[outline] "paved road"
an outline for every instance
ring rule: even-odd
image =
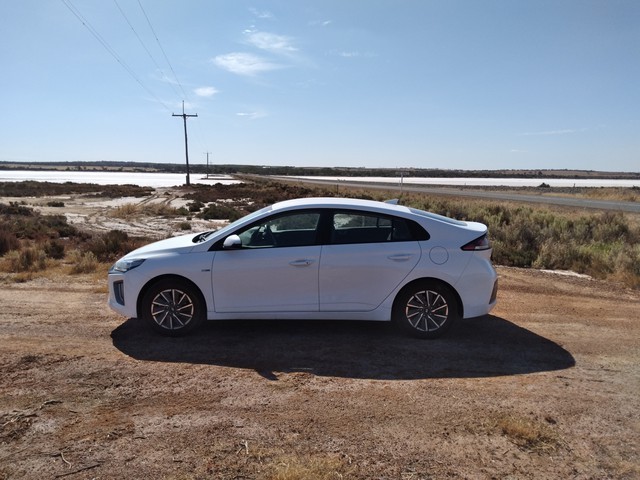
[[[640,203],[616,201],[596,200],[573,197],[560,197],[477,190],[448,187],[437,187],[425,185],[414,185],[405,183],[402,190],[408,192],[423,193],[427,194],[482,198],[492,200],[499,200],[564,206],[580,208],[640,213]],[[271,177],[275,179],[301,183],[307,183],[328,186],[333,186],[337,188],[363,188],[389,190],[400,193],[400,186],[396,183],[390,184],[366,182],[325,180],[278,177]]]

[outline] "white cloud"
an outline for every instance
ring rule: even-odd
[[[372,58],[376,56],[376,55],[370,52],[348,51],[339,51],[341,52],[337,52],[337,55],[344,58]]]
[[[261,112],[257,111],[255,112],[240,112],[236,113],[237,116],[242,117],[249,118],[247,119],[253,120],[265,117],[268,115],[264,112]]]
[[[331,23],[332,25],[332,20],[324,20],[326,21],[319,20],[316,20],[309,22],[310,27],[311,26],[316,26],[325,27],[330,25]]]
[[[247,31],[248,41],[253,46],[262,50],[268,51],[273,53],[289,55],[298,50],[292,43],[292,39],[289,37],[266,32],[254,31]]]
[[[273,19],[274,15],[269,11],[265,10],[259,10],[255,8],[250,8],[249,10],[252,14],[258,18],[263,19]]]
[[[201,87],[194,89],[194,93],[198,96],[203,97],[211,97],[220,92],[215,87],[209,86],[204,86],[206,87]]]
[[[553,130],[533,132],[527,132],[520,134],[523,136],[539,136],[562,135],[571,134],[587,130],[585,129],[561,129],[557,130]]]
[[[282,67],[263,58],[249,53],[237,52],[227,54],[217,56],[212,60],[214,64],[223,69],[235,74],[249,76],[253,76],[262,72],[271,71]]]

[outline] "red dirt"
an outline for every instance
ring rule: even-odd
[[[489,318],[457,322],[446,338],[426,342],[404,337],[387,324],[347,322],[211,322],[190,338],[170,339],[157,336],[133,320],[119,317],[107,309],[103,281],[87,276],[36,279],[21,284],[5,282],[0,290],[0,478],[173,478],[177,479],[350,478],[366,479],[487,478],[639,478],[640,401],[639,294],[610,284],[526,270],[500,268],[501,286],[498,306]]]

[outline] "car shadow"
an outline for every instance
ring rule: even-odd
[[[389,322],[313,321],[224,321],[208,322],[194,334],[178,338],[163,337],[153,332],[137,319],[129,319],[114,330],[111,335],[115,347],[130,357],[145,361],[176,362],[223,366],[255,370],[267,379],[276,380],[280,372],[307,372],[315,375],[367,379],[392,379],[397,380],[439,378],[489,377],[559,370],[574,367],[575,361],[571,354],[556,343],[499,317],[491,315],[476,319],[458,321],[443,338],[429,341],[411,338],[399,333]]]

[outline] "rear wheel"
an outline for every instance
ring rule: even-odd
[[[201,324],[206,315],[205,305],[199,291],[192,285],[182,280],[176,279],[164,279],[153,285],[145,294],[141,303],[141,317],[156,331],[164,335],[173,336],[179,336],[184,335],[193,330]]]
[[[455,296],[449,287],[441,283],[425,281],[411,285],[400,292],[396,300],[393,311],[393,320],[405,331],[413,336],[421,338],[437,338],[445,333],[458,316],[457,305]]]

